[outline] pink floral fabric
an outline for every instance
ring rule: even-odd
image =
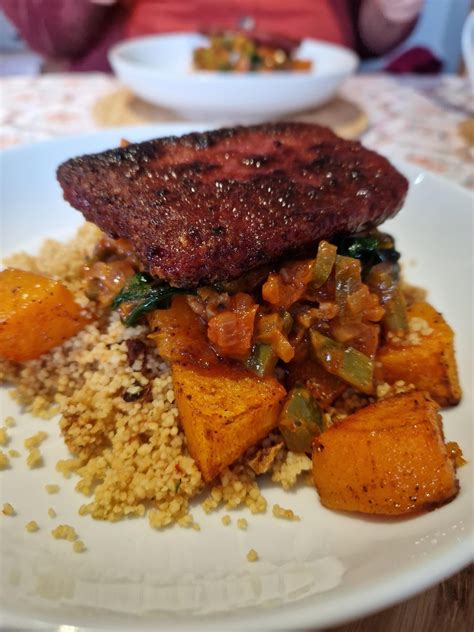
[[[383,74],[357,75],[346,82],[341,91],[344,97],[358,103],[368,114],[371,126],[361,139],[364,144],[383,153],[412,163],[440,174],[474,191],[474,151],[458,133],[458,124],[474,114],[474,103],[466,80],[457,76],[417,77],[413,76],[395,77]],[[11,77],[0,79],[0,149],[18,144],[35,142],[60,136],[90,132],[98,129],[92,114],[92,108],[97,99],[117,89],[119,84],[113,77],[98,73],[84,74],[55,74],[32,77]]]

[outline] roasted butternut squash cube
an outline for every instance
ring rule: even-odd
[[[364,408],[333,426],[316,438],[313,444],[313,476],[322,504],[331,509],[383,515],[404,515],[431,509],[453,499],[459,491],[453,462],[449,456],[444,440],[438,406],[428,395],[417,390],[379,401]]]
[[[81,308],[77,305],[71,292],[59,282],[37,274],[11,268],[0,271],[0,357],[15,362],[20,362],[36,358],[63,342],[78,332],[87,323],[81,315]]]
[[[210,481],[227,466],[231,464],[250,447],[263,438],[277,425],[282,402],[286,394],[285,390],[273,377],[261,378],[237,366],[222,365],[209,368],[173,363],[172,372],[176,401],[190,454],[195,459],[205,481]]]
[[[410,335],[406,343],[402,345],[389,342],[380,349],[377,359],[382,365],[383,377],[388,383],[392,384],[399,380],[413,384],[417,389],[426,391],[442,406],[454,405],[460,402],[462,392],[459,381],[454,349],[454,334],[451,328],[440,314],[429,304],[425,302],[415,302],[408,309],[408,319],[417,319],[421,328],[419,333],[415,332],[415,342],[410,345]],[[428,335],[423,334],[425,322],[427,326]]]

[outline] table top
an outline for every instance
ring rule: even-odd
[[[401,159],[437,173],[469,189],[474,190],[473,145],[459,131],[459,126],[474,115],[474,100],[466,81],[459,76],[445,75],[434,77],[394,76],[380,74],[354,76],[343,85],[341,95],[364,109],[371,124],[360,140],[367,146],[395,158]],[[80,74],[55,74],[30,77],[10,77],[0,79],[0,148],[93,131],[99,129],[92,112],[96,101],[120,87],[117,80],[108,75],[95,73]],[[442,629],[446,632],[463,632],[472,629],[473,596],[471,567],[436,587],[399,605],[372,616],[338,628],[336,632],[415,630],[421,632]]]
[[[380,73],[352,77],[344,85],[341,91],[342,96],[363,108],[368,115],[370,127],[360,140],[367,146],[396,158],[411,162],[442,175],[474,191],[473,149],[459,132],[459,125],[474,114],[474,98],[465,79],[452,75],[442,75],[434,77],[394,76]],[[78,74],[53,74],[30,77],[9,77],[0,79],[0,148],[67,135],[89,132],[99,129],[93,114],[93,107],[97,100],[120,87],[117,80],[109,75],[97,73]]]

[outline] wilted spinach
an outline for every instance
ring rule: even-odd
[[[127,283],[115,297],[112,303],[112,309],[116,310],[123,305],[129,304],[129,310],[126,316],[121,318],[126,326],[133,326],[143,314],[158,308],[166,308],[169,304],[170,299],[177,294],[190,293],[189,289],[172,287],[163,281],[154,278],[150,275],[145,273],[139,272],[129,279]]]
[[[395,248],[395,242],[390,236],[376,230],[371,233],[347,235],[342,235],[331,240],[337,247],[339,255],[355,258],[361,261],[363,272],[365,273],[378,263],[387,262],[396,264],[400,258],[400,254]]]

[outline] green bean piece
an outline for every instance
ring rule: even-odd
[[[313,267],[313,284],[316,289],[320,287],[328,280],[336,260],[337,247],[324,240],[319,243],[317,255]]]
[[[271,344],[263,343],[257,343],[253,348],[252,352],[246,363],[247,368],[261,377],[265,377],[273,375],[274,370],[278,359],[273,349]]]
[[[311,453],[313,439],[324,430],[323,418],[321,410],[319,406],[308,390],[304,387],[297,385],[289,393],[285,404],[280,415],[279,422],[279,428],[286,445],[290,451]]]
[[[352,386],[361,391],[368,394],[373,393],[373,382],[374,362],[364,354],[357,350],[351,347],[345,347],[341,344],[323,335],[313,328],[310,331],[310,339],[313,353],[316,360],[330,373],[339,377]]]
[[[376,293],[379,297],[381,303],[385,310],[385,314],[383,320],[384,329],[393,333],[406,333],[408,330],[408,321],[405,300],[398,284],[398,269],[392,264],[385,262],[373,267],[368,276],[367,282],[371,291]]]
[[[397,288],[390,299],[384,304],[385,312],[383,320],[384,327],[389,331],[395,333],[408,332],[408,320],[405,301],[401,289]]]

